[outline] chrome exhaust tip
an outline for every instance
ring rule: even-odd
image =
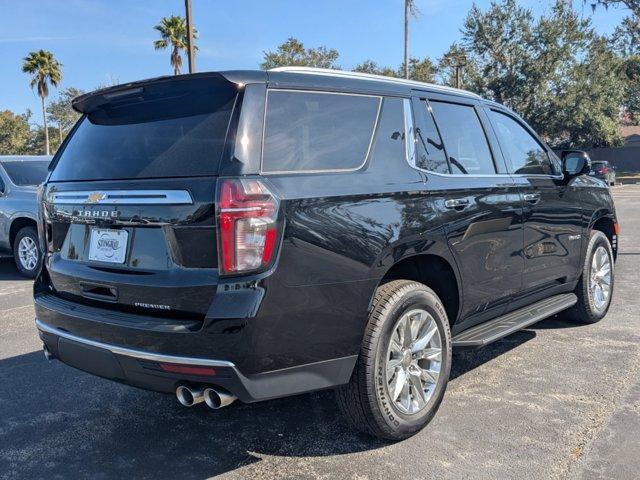
[[[222,390],[218,390],[211,387],[209,387],[204,390],[203,397],[204,395],[204,400],[207,406],[213,409],[219,409],[229,405],[235,401],[238,398],[232,394]]]
[[[51,361],[55,358],[54,356],[49,350],[46,345],[43,345],[43,350],[44,356],[47,361]]]
[[[200,403],[204,402],[203,391],[201,388],[197,388],[193,389],[183,385],[177,387],[176,392],[176,396],[178,400],[183,406],[187,407],[191,407]]]

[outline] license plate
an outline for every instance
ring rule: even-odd
[[[128,234],[126,230],[99,229],[95,228],[91,230],[89,253],[89,259],[93,261],[122,264],[125,261],[127,248]]]

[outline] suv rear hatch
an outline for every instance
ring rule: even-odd
[[[52,292],[61,298],[104,308],[174,318],[203,319],[209,307],[218,283],[218,266],[215,201],[218,170],[226,149],[238,88],[218,73],[169,79],[165,78],[99,92],[78,98],[73,106],[84,114],[55,161],[43,194],[44,225],[46,248],[45,268]]]

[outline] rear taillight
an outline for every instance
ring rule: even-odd
[[[219,210],[219,221],[220,265],[223,273],[242,273],[260,269],[270,264],[275,251],[277,240],[277,217],[279,204],[277,199],[261,181],[256,179],[227,179],[221,181],[218,200]]]
[[[602,167],[600,171],[601,174],[607,174],[609,170],[608,167]]]

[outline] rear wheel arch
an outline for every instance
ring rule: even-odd
[[[462,301],[461,297],[462,289],[458,276],[452,264],[441,256],[433,254],[420,254],[407,257],[395,263],[387,270],[377,286],[376,290],[382,285],[394,280],[412,280],[424,284],[433,290],[444,305],[450,325],[456,321]]]
[[[12,220],[9,231],[9,244],[12,249],[17,235],[20,230],[25,227],[33,227],[37,230],[37,222],[33,218],[27,217],[17,217]]]

